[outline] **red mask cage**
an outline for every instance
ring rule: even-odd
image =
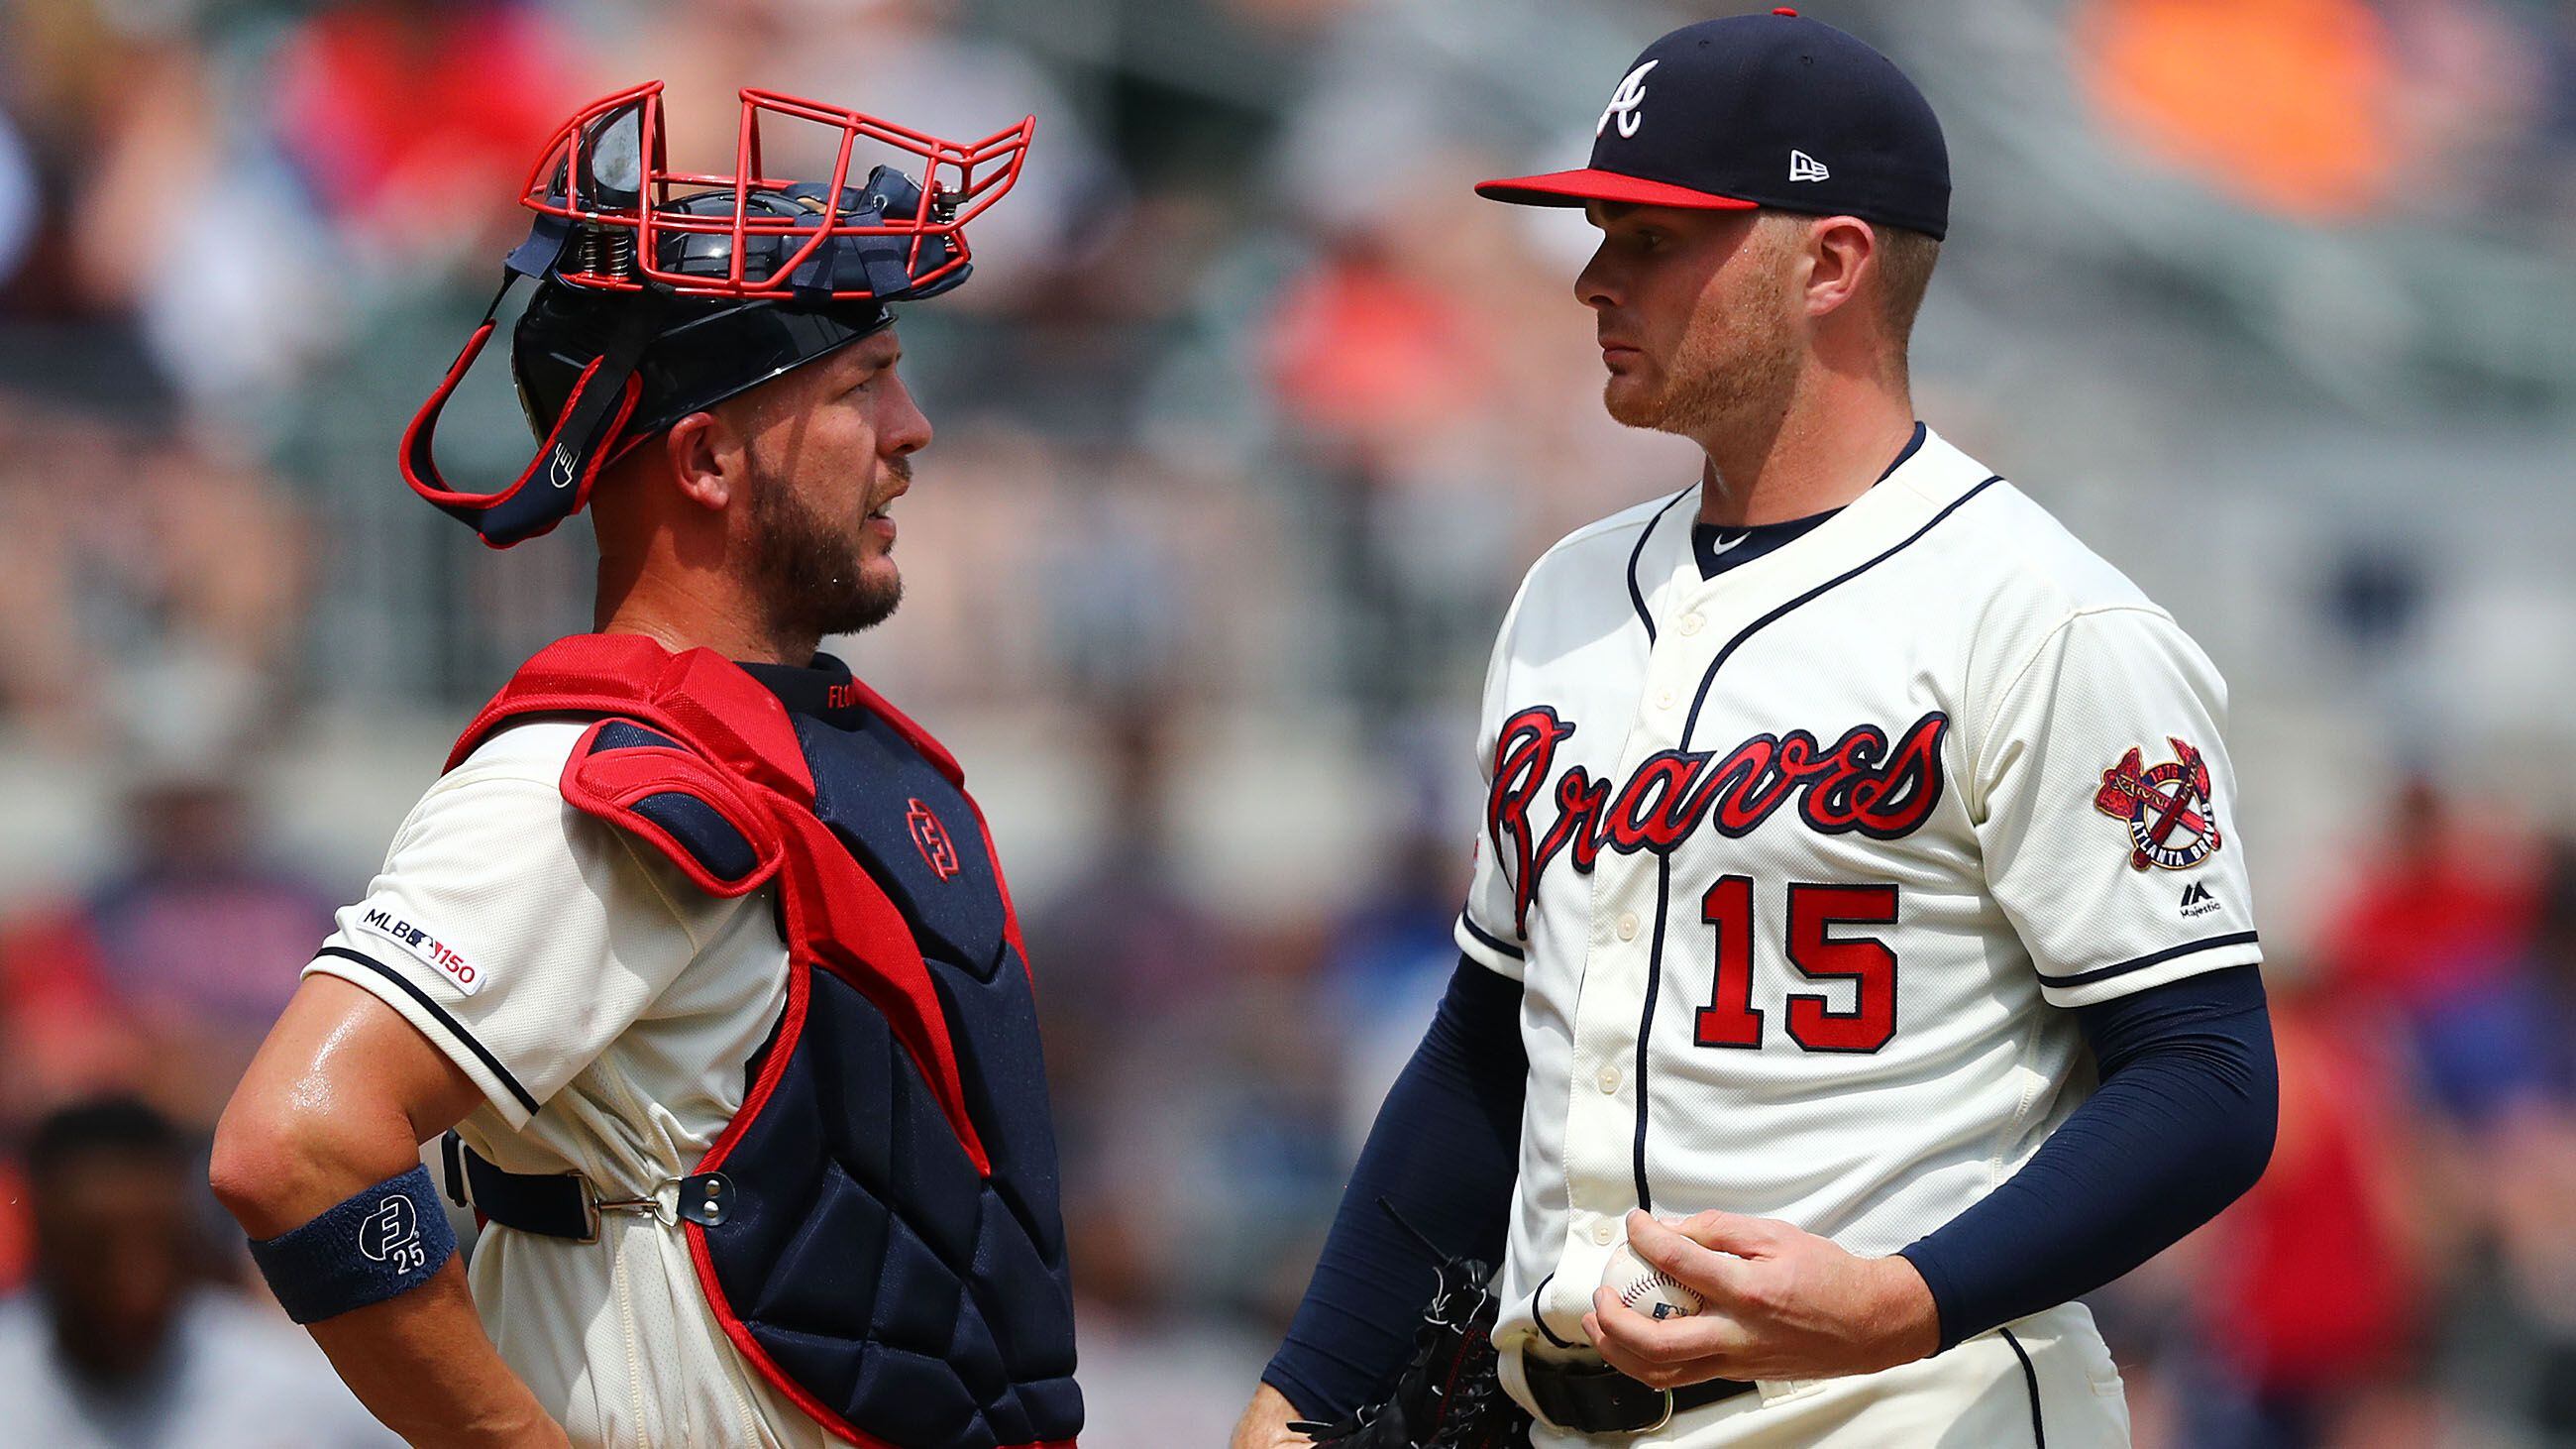
[[[593,228],[634,232],[632,250],[616,248],[618,265],[568,251],[556,274],[570,283],[616,290],[637,291],[649,280],[684,296],[789,299],[788,277],[835,237],[911,237],[906,269],[915,288],[926,288],[961,270],[972,260],[963,229],[1016,183],[1035,124],[1034,116],[978,142],[960,143],[922,133],[858,111],[753,88],[744,88],[732,174],[675,173],[667,164],[660,81],[650,81],[591,102],[556,130],[530,173],[521,200],[531,210]],[[838,130],[837,153],[823,196],[838,198],[850,184],[854,149],[863,138],[918,160],[923,200],[914,218],[887,217],[862,225],[834,210],[803,218],[759,214],[747,205],[753,191],[783,191],[799,182],[765,175],[760,120],[765,112]],[[730,268],[723,278],[660,267],[664,238],[691,234],[730,237]],[[730,191],[731,214],[681,215],[666,210],[675,199]],[[746,239],[790,238],[784,259],[748,275],[746,257]],[[946,257],[926,272],[919,269],[925,245],[944,240]],[[626,154],[620,109],[635,110],[634,153]],[[831,291],[832,300],[864,300],[876,294],[863,288]]]

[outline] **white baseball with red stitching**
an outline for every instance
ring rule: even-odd
[[[1702,1310],[1703,1300],[1695,1291],[1639,1258],[1628,1243],[1622,1240],[1613,1250],[1602,1279],[1603,1285],[1613,1290],[1628,1308],[1658,1320],[1695,1315]]]

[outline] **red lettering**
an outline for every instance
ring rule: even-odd
[[[1854,726],[1826,750],[1805,730],[1753,736],[1728,752],[1662,751],[1650,757],[1617,790],[1576,764],[1548,787],[1557,749],[1578,727],[1544,706],[1522,710],[1506,720],[1498,737],[1488,805],[1488,828],[1514,889],[1515,927],[1524,932],[1540,880],[1553,860],[1570,847],[1577,870],[1589,873],[1604,846],[1622,853],[1670,852],[1713,815],[1719,833],[1738,838],[1765,824],[1795,795],[1802,822],[1825,834],[1859,831],[1880,838],[1897,838],[1921,827],[1937,803],[1944,785],[1940,749],[1950,720],[1937,710],[1916,720],[1891,748],[1887,731],[1875,725]],[[1542,836],[1531,820],[1531,809],[1545,792],[1558,812]]]
[[[1574,732],[1574,726],[1561,720],[1552,709],[1537,707],[1521,711],[1506,722],[1498,737],[1493,781],[1489,794],[1488,821],[1498,854],[1498,863],[1506,866],[1515,889],[1515,928],[1525,932],[1527,915],[1544,857],[1533,842],[1528,808],[1546,782],[1557,746]]]

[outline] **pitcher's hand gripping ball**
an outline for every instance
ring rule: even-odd
[[[1697,1292],[1641,1259],[1624,1238],[1614,1249],[1603,1275],[1602,1286],[1611,1289],[1626,1307],[1657,1320],[1692,1316],[1702,1311],[1705,1304]]]

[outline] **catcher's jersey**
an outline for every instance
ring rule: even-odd
[[[1697,487],[1578,530],[1534,565],[1503,627],[1485,685],[1480,728],[1488,813],[1458,944],[1487,967],[1522,981],[1530,1076],[1497,1342],[1515,1380],[1519,1348],[1585,1343],[1580,1321],[1630,1207],[1674,1216],[1710,1207],[1786,1220],[1862,1254],[1887,1254],[1941,1225],[2014,1173],[2090,1088],[2072,1008],[2259,958],[2222,728],[2225,690],[2208,660],[2167,614],[2007,482],[1928,432],[1891,474],[1846,508],[1780,549],[1704,580],[1691,542]]]
[[[487,1101],[457,1125],[464,1142],[502,1168],[521,1173],[581,1172],[605,1197],[641,1196],[689,1172],[738,1111],[746,1086],[742,1068],[785,1008],[789,964],[767,888],[733,900],[702,893],[659,854],[563,800],[558,782],[586,721],[544,719],[505,727],[432,785],[399,831],[365,899],[344,909],[306,974],[331,974],[368,990],[404,1017],[481,1087]],[[578,1445],[709,1444],[816,1446],[836,1442],[741,1359],[710,1309],[675,1216],[604,1212],[596,1244],[489,1228],[475,1245],[468,1276],[479,1314],[497,1349]]]

